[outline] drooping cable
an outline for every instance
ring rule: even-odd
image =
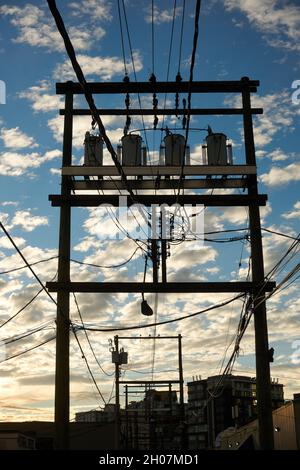
[[[93,331],[106,332],[131,330],[147,328],[167,324],[174,323],[206,313],[213,310],[221,308],[240,298],[244,297],[244,293],[242,293],[221,303],[213,305],[204,309],[200,311],[173,319],[161,321],[156,323],[151,323],[143,325],[135,325],[123,327],[100,328],[94,327],[90,327],[84,326],[89,331]],[[81,329],[79,325],[77,329]]]
[[[124,40],[123,30],[121,14],[120,4],[120,0],[117,1],[118,9],[118,13],[120,30],[121,42],[122,51],[123,59],[124,66],[125,76],[128,76],[126,61],[125,49]]]
[[[55,335],[40,343],[39,344],[25,350],[21,352],[8,357],[7,357],[1,361],[0,360],[0,364],[8,361],[15,358],[25,354],[34,350],[52,341],[56,338],[56,335]]]
[[[172,50],[173,42],[174,30],[176,14],[176,4],[177,0],[174,0],[173,11],[172,21],[171,30],[170,40],[168,56],[167,72],[166,79],[167,83],[169,81],[169,77],[171,61]],[[166,94],[165,92],[164,99],[164,111],[166,108],[167,92]],[[161,132],[163,132],[164,125],[165,119],[165,115],[163,115],[162,128]]]
[[[135,82],[137,82],[137,77],[134,58],[132,45],[127,16],[125,4],[124,0],[122,0],[122,4],[125,23],[128,41],[130,51],[132,66]],[[141,115],[142,125],[146,146],[149,158],[149,163],[152,168],[152,163],[150,157],[148,141],[146,132],[145,127],[144,117],[145,116]],[[142,105],[140,95],[141,94],[137,93],[138,101],[140,110],[142,110]]]
[[[77,260],[71,258],[70,261],[77,264],[85,266],[87,266],[104,269],[113,269],[121,267],[127,264],[131,261],[138,250],[141,249],[142,251],[142,249],[139,245],[130,256],[128,259],[118,264],[112,265],[100,265],[92,263],[89,263]]]
[[[182,15],[181,29],[180,36],[179,52],[178,67],[178,75],[180,75],[181,69],[182,48],[183,40],[184,23],[185,17],[185,6],[186,2],[187,1],[183,0]]]
[[[0,222],[0,227],[3,231],[20,256],[37,281],[50,299],[57,305],[56,301],[48,291],[38,276],[34,271],[29,263],[10,235],[6,229],[1,221]]]
[[[154,30],[154,0],[151,0],[151,34],[152,52],[152,74],[155,75],[155,49]]]
[[[24,269],[25,269],[29,266],[25,265],[19,267],[10,269],[5,271],[0,272],[0,275],[8,274],[14,272]],[[29,263],[31,267],[41,263],[47,262],[51,260],[59,258],[58,257],[57,255],[45,259],[34,262]]]
[[[35,334],[41,331],[43,331],[49,329],[55,329],[55,327],[49,325],[53,323],[53,320],[49,320],[47,323],[22,333],[17,334],[11,337],[0,339],[0,342],[5,345],[8,345],[17,341],[19,341]]]
[[[98,359],[98,358],[90,341],[88,334],[86,330],[84,330],[87,341],[89,345],[91,351],[97,364],[102,372],[107,376],[109,377],[115,374],[113,373],[115,372],[109,373],[107,373],[103,368],[101,364]],[[84,326],[84,324],[80,308],[79,307],[78,301],[76,296],[74,292],[73,291],[73,295],[75,303],[79,317],[81,321],[83,328]]]
[[[100,134],[103,139],[115,165],[127,190],[134,201],[135,196],[127,180],[126,175],[110,140],[106,133],[106,131],[95,104],[93,96],[88,88],[88,84],[81,68],[77,60],[74,48],[67,32],[61,16],[57,8],[55,0],[47,0],[48,5],[54,19],[59,32],[63,39],[67,53],[69,57],[78,80],[90,109],[94,121],[98,126]]]
[[[84,360],[90,376],[92,380],[99,395],[103,401],[106,406],[106,402],[98,385],[91,369],[87,359],[85,355],[82,347],[78,338],[76,330],[72,324],[72,330],[79,348],[83,360]]]
[[[192,93],[191,89],[193,80],[196,55],[198,42],[199,28],[199,21],[201,5],[201,0],[197,0],[196,5],[195,11],[194,28],[194,32],[192,53],[191,58],[189,79],[188,86],[187,111],[186,116],[186,123],[185,142],[180,175],[178,183],[178,187],[177,202],[178,204],[178,199],[180,195],[181,187],[183,179],[184,168],[185,164],[185,159],[188,142],[191,112],[191,99]]]
[[[15,318],[22,312],[30,305],[34,302],[39,295],[45,290],[42,288],[22,307],[13,315],[10,317],[0,325],[0,329],[3,327]],[[52,277],[51,283],[56,278],[57,274],[57,272],[53,278]]]

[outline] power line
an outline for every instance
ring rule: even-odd
[[[154,76],[155,70],[155,51],[154,32],[154,0],[151,0],[151,33],[152,51],[152,72]]]
[[[263,231],[269,232],[269,233],[278,235],[284,237],[295,240],[299,240],[299,235],[298,237],[294,237],[290,235],[281,233],[276,231],[265,228],[262,228]]]
[[[180,75],[181,63],[182,50],[183,36],[184,27],[185,11],[185,6],[186,2],[187,1],[183,0],[183,5],[182,10],[183,8],[182,17],[181,28],[180,37],[179,52],[178,69],[178,75]]]
[[[223,307],[240,298],[244,297],[245,293],[238,295],[223,302],[219,304],[214,305],[200,311],[187,315],[177,318],[163,321],[155,323],[151,323],[144,325],[134,325],[126,327],[99,328],[87,327],[88,326],[83,327],[89,331],[93,331],[106,332],[139,329],[147,328],[176,322],[197,316],[204,313]],[[78,329],[82,329],[79,327],[78,325]]]
[[[134,78],[136,83],[137,81],[137,77],[134,58],[132,45],[127,17],[126,9],[124,0],[122,0],[122,4],[125,23],[127,36],[131,59]],[[141,117],[142,123],[142,127],[144,135],[147,150],[149,158],[150,167],[152,168],[152,166],[150,157],[148,141],[146,132],[145,127],[144,117],[142,113]],[[141,102],[140,93],[137,93],[138,101],[140,110],[142,110],[142,106]]]
[[[252,301],[252,306],[249,312],[250,304],[245,304],[245,313],[243,317],[241,317],[236,337],[234,349],[226,366],[223,372],[222,377],[223,377],[232,369],[239,351],[240,343],[244,335],[252,317],[255,311],[261,303],[268,299],[281,289],[284,284],[289,281],[292,276],[300,270],[300,263],[295,266],[279,285],[267,296],[264,295],[262,299],[259,303],[254,306],[253,302],[258,299],[260,294],[263,286],[256,296]],[[297,245],[300,241],[299,236],[298,236],[291,245],[286,252],[276,264],[269,272],[265,277],[265,284],[270,276],[276,272],[285,259]]]
[[[185,163],[185,156],[188,142],[190,122],[191,110],[191,97],[192,93],[191,90],[191,86],[193,81],[193,77],[195,62],[198,41],[199,27],[199,21],[201,4],[201,0],[197,0],[195,11],[194,32],[193,42],[193,46],[191,58],[190,71],[188,89],[187,110],[187,114],[185,139],[184,152],[182,160],[181,171],[178,184],[178,188],[177,203],[180,194],[181,186],[183,178],[184,167]]]
[[[127,70],[126,61],[125,50],[123,32],[122,21],[121,17],[120,4],[120,0],[118,0],[117,4],[118,6],[118,10],[119,24],[120,28],[121,42],[123,58],[125,75],[126,76],[128,75]]]
[[[61,35],[65,45],[66,51],[72,64],[73,69],[82,88],[85,97],[91,111],[94,122],[97,123],[99,130],[108,150],[126,188],[133,200],[135,196],[128,182],[121,164],[108,136],[107,137],[106,131],[95,104],[93,96],[88,89],[86,80],[82,70],[77,60],[74,48],[67,32],[62,18],[57,8],[55,0],[47,0],[48,5],[56,24],[58,30]]]
[[[85,335],[90,348],[95,360],[98,365],[100,369],[105,375],[110,377],[110,376],[114,375],[114,371],[113,373],[108,373],[104,370],[97,357],[90,341],[88,334],[86,330],[84,330]],[[73,295],[77,310],[83,327],[84,327],[84,323],[83,320],[79,306],[75,293],[73,291]]]
[[[70,259],[70,261],[75,263],[81,265],[99,268],[104,269],[112,269],[121,267],[127,264],[131,261],[138,250],[143,248],[141,248],[139,245],[126,261],[120,263],[115,265],[100,265],[92,263],[89,263],[73,259]]]
[[[28,302],[13,315],[8,319],[1,324],[0,327],[1,328],[3,327],[15,318],[31,304],[43,291],[43,289],[40,289]]]
[[[8,357],[1,361],[0,360],[0,364],[8,361],[15,358],[32,351],[52,341],[56,338],[56,335],[49,338],[41,343],[21,352],[14,355]]]
[[[29,263],[10,235],[6,229],[1,221],[0,222],[0,226],[3,231],[10,241],[18,253],[25,263],[26,265],[42,288],[46,293],[49,298],[57,305],[56,301],[48,291],[38,276],[34,271]]]
[[[44,289],[42,288],[21,308],[13,315],[8,319],[0,325],[0,329],[3,327],[15,318],[30,305],[31,305],[38,296],[42,293]],[[56,278],[57,274],[57,272],[54,277],[53,277],[51,281],[52,281]]]
[[[87,369],[94,384],[96,389],[104,403],[105,405],[106,403],[106,402],[97,383],[90,367],[87,359],[85,355],[77,335],[76,331],[73,324],[72,326],[72,330],[79,348],[82,356],[82,359],[85,361]]]
[[[50,327],[50,324],[54,322],[53,321],[52,319],[45,324],[35,328],[36,329],[29,330],[23,333],[15,335],[15,336],[8,338],[7,338],[0,340],[4,345],[7,345],[12,343],[18,341],[35,334],[41,331],[51,328],[51,329],[55,329],[55,327]]]
[[[173,41],[174,29],[176,14],[176,0],[174,0],[173,13],[171,31],[170,41],[169,48],[168,58],[167,73],[166,80],[168,83],[169,79],[169,76],[171,60],[172,50]],[[162,136],[164,125],[165,119],[165,115],[163,115],[163,119],[161,129],[161,139],[162,141]],[[164,104],[163,108],[165,111],[166,107],[167,93],[165,93],[164,98]]]
[[[57,254],[56,256],[51,257],[41,260],[34,262],[30,263],[29,262],[30,266],[34,266],[41,263],[47,262],[51,260],[56,259],[58,258]],[[20,267],[10,269],[10,270],[0,272],[0,275],[9,274],[9,273],[24,269],[28,267],[29,266],[25,265]]]

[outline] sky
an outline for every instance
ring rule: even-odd
[[[55,94],[55,83],[76,80],[46,2],[33,0],[29,2],[3,1],[0,7],[0,84],[0,219],[30,263],[46,260],[33,268],[44,283],[56,277],[59,209],[50,207],[48,194],[59,194],[63,120],[58,111],[63,105],[63,98]],[[253,106],[264,108],[264,114],[254,118],[256,151],[260,193],[268,194],[268,206],[261,208],[262,227],[294,237],[299,233],[300,199],[300,163],[299,142],[300,102],[294,82],[300,79],[300,6],[298,0],[202,0],[194,80],[238,80],[245,75],[261,82],[258,91],[253,97]],[[37,295],[40,287],[28,269],[2,273],[25,265],[3,232],[0,237],[0,421],[53,420],[54,397],[55,340],[15,358],[10,358],[55,336],[55,304],[41,292],[16,318],[1,326]],[[181,57],[179,61],[183,1],[177,0],[172,45],[170,49],[174,1],[168,0],[154,1],[154,49],[152,45],[151,2],[147,0],[126,0],[125,4],[137,80],[146,82],[154,71],[157,81],[174,80],[179,68],[183,79],[188,81],[193,40],[195,1],[186,1]],[[122,81],[124,70],[117,1],[98,0],[58,1],[57,5],[64,20],[86,78],[90,81]],[[137,248],[130,262],[117,269],[98,268],[72,263],[72,281],[143,281],[144,254],[130,238],[115,240],[108,236],[115,230],[113,215],[97,209],[74,208],[72,218],[72,260],[109,266],[126,262]],[[158,335],[182,335],[185,384],[197,376],[205,377],[219,374],[231,353],[241,310],[241,302],[237,301],[221,309],[155,328]],[[248,275],[249,245],[245,239],[226,244],[192,241],[171,246],[168,262],[168,280],[173,281],[244,281]],[[300,307],[298,279],[268,301],[269,342],[275,352],[270,374],[285,385],[285,399],[300,391]],[[124,294],[77,294],[77,300],[85,324],[104,328],[145,325],[150,321],[140,314],[140,295]],[[71,419],[79,411],[102,408],[104,404],[92,382],[75,339],[71,336]],[[78,338],[106,403],[114,400],[113,375],[109,342],[115,333],[89,333],[89,339],[105,373],[98,367],[83,331],[78,331]],[[159,294],[156,320],[162,321],[190,314],[228,298],[228,294]],[[133,340],[119,340],[129,355],[129,361],[121,376],[133,380],[151,376],[153,359],[153,341]],[[240,117],[204,117],[192,118],[191,128],[205,128],[209,124],[215,132],[224,132],[233,144],[234,163],[244,163]],[[247,226],[247,210],[242,207],[206,209],[204,213],[204,231],[238,229]],[[174,340],[155,341],[154,374],[156,378],[177,378],[178,366]],[[290,238],[263,231],[265,273],[269,272],[293,242]],[[255,377],[254,334],[252,321],[241,343],[240,353],[233,372]],[[73,144],[73,164],[82,164],[84,135],[91,127],[90,118],[75,117],[74,121]],[[192,106],[217,107],[239,105],[238,97],[219,93],[213,96],[192,96]],[[125,119],[105,116],[103,120],[112,143],[116,146],[123,134]],[[189,138],[192,163],[199,163],[205,133],[191,130]],[[146,132],[152,162],[157,159],[161,132]],[[134,81],[128,40],[122,15],[126,65],[130,80]],[[124,97],[95,97],[98,106],[124,105]],[[299,261],[299,250],[274,280],[278,283]],[[154,335],[153,328],[126,332],[126,336]],[[174,116],[164,122],[180,131],[181,121]],[[71,317],[78,324],[78,311],[71,295]],[[137,117],[132,117],[131,129],[140,129],[142,124]],[[151,107],[152,97],[141,96],[142,104]],[[86,107],[82,98],[76,97],[75,107]],[[154,295],[146,295],[149,305],[155,305]],[[167,106],[174,106],[175,97],[168,96]],[[152,118],[146,117],[145,126],[152,128]],[[131,96],[131,105],[137,107],[137,96]],[[158,95],[159,106],[163,106],[164,96]],[[111,163],[106,150],[104,163]],[[31,334],[18,341],[18,335]],[[147,280],[152,277],[149,266]]]

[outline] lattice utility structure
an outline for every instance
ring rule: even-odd
[[[114,343],[115,346],[112,352],[112,358],[115,365],[115,433],[116,449],[121,446],[127,448],[142,449],[156,448],[158,445],[157,427],[163,426],[172,430],[172,434],[174,434],[174,427],[180,428],[178,435],[177,449],[184,449],[184,435],[183,437],[185,412],[184,405],[184,387],[182,353],[182,337],[180,334],[176,336],[114,336]],[[127,363],[127,352],[123,363],[123,352],[119,353],[119,339],[124,340],[154,341],[169,340],[177,340],[178,358],[178,379],[166,379],[160,380],[156,379],[134,380],[120,379],[120,368],[121,364]],[[163,393],[167,400],[167,410],[165,407],[155,411],[151,398],[151,394],[155,396],[156,388],[163,389]],[[136,395],[141,394],[145,394],[144,405],[142,408],[133,408],[129,403],[129,396],[133,393]],[[120,412],[120,384],[125,386],[125,407],[123,418]],[[179,385],[179,401],[176,414],[172,413],[175,407],[174,400],[174,393],[176,398],[177,390],[171,387]],[[163,395],[158,391],[158,397]],[[121,443],[121,434],[123,438]]]
[[[190,165],[176,163],[169,165],[135,165],[134,155],[128,165],[114,161],[117,166],[72,166],[72,132],[74,115],[90,115],[90,109],[73,109],[73,96],[84,92],[79,83],[68,82],[56,84],[56,92],[65,96],[65,109],[60,113],[64,115],[64,129],[61,194],[49,196],[52,206],[60,206],[60,228],[58,281],[46,284],[50,292],[58,292],[56,362],[55,416],[58,448],[68,448],[69,402],[69,298],[71,292],[100,293],[116,292],[169,293],[243,292],[252,295],[254,302],[254,314],[257,390],[257,394],[261,448],[270,449],[273,445],[272,413],[270,387],[270,373],[265,296],[265,292],[270,291],[275,287],[275,283],[265,282],[259,206],[266,205],[267,196],[258,193],[257,182],[257,175],[252,115],[263,113],[262,109],[251,108],[251,93],[257,92],[258,82],[245,77],[238,81],[162,82],[140,82],[88,83],[87,87],[90,93],[110,95],[140,93],[153,95],[157,93],[176,94],[193,93],[193,96],[203,93],[214,93],[240,94],[242,98],[242,108],[193,108],[188,110],[189,115],[241,115],[243,119],[245,150],[245,165],[231,165],[224,161],[220,164]],[[76,207],[96,207],[103,203],[118,205],[119,195],[105,192],[117,188],[121,190],[147,190],[150,194],[134,194],[134,200],[128,196],[128,206],[137,202],[146,206],[153,204],[203,204],[207,206],[245,206],[249,208],[249,223],[252,271],[252,278],[250,282],[195,282],[191,283],[159,281],[157,275],[152,282],[78,282],[70,279],[70,248],[71,208]],[[246,194],[220,194],[173,194],[180,184],[181,189],[243,188]],[[155,105],[152,109],[130,109],[130,115],[170,115],[187,116],[187,109],[160,109]],[[98,109],[99,115],[121,115],[128,116],[128,109]],[[104,194],[71,194],[75,191],[88,190],[103,190]],[[166,194],[154,194],[160,177],[160,188],[170,191]],[[211,178],[216,175],[220,175],[225,178]],[[132,176],[137,176],[136,181],[128,178]],[[92,176],[100,179],[89,181]]]

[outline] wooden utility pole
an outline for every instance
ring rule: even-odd
[[[162,93],[170,94],[191,92],[195,95],[206,93],[240,93],[243,104],[241,108],[192,108],[189,115],[235,115],[243,116],[246,160],[243,165],[175,165],[171,166],[153,165],[122,166],[123,175],[120,179],[120,169],[113,165],[90,167],[72,165],[72,120],[75,115],[92,115],[89,109],[73,109],[73,95],[85,93],[80,83],[69,82],[56,84],[57,93],[65,95],[65,109],[59,112],[65,116],[61,194],[48,196],[53,206],[60,207],[60,224],[58,281],[46,283],[49,291],[58,293],[56,358],[55,403],[56,449],[68,449],[69,405],[69,292],[101,293],[116,292],[194,293],[201,292],[245,292],[254,298],[254,316],[257,380],[257,395],[261,449],[273,449],[272,409],[265,294],[275,288],[275,283],[264,281],[263,255],[259,206],[266,206],[267,196],[258,193],[252,114],[263,114],[262,108],[251,108],[250,94],[257,91],[260,82],[243,78],[237,81],[167,82],[142,82],[88,83],[91,94]],[[107,190],[137,190],[135,197],[128,198],[127,206],[138,203],[147,207],[165,204],[195,205],[202,204],[212,207],[248,206],[252,264],[252,282],[167,282],[166,257],[166,244],[161,243],[162,259],[162,279],[159,283],[158,262],[158,240],[151,240],[153,268],[153,282],[70,282],[70,253],[71,207],[97,207],[103,203],[119,206],[119,194],[100,193]],[[247,190],[247,194],[194,194],[178,193],[179,179],[181,189],[197,190],[240,188]],[[186,115],[186,109],[173,110],[155,109],[130,109],[130,115]],[[101,109],[98,114],[119,116],[129,114],[127,109]],[[119,371],[116,363],[116,390],[119,384]],[[99,194],[82,194],[81,191],[97,191]],[[170,190],[157,195],[156,189]],[[119,446],[119,433],[115,440]],[[120,413],[118,403],[115,413]],[[100,179],[93,180],[93,176]]]
[[[165,206],[162,206],[160,216],[160,223],[161,255],[161,277],[162,283],[166,283],[167,281],[167,236],[169,231],[167,225],[165,210]]]
[[[254,292],[254,317],[255,339],[256,361],[256,385],[259,429],[260,447],[265,450],[272,450],[274,447],[274,441],[272,415],[271,385],[270,368],[268,349],[268,335],[266,309],[265,294],[259,286]],[[264,268],[260,216],[259,206],[255,205],[249,205],[249,220],[251,252],[252,282],[261,287],[264,283]],[[248,165],[256,165],[255,148],[253,132],[253,126],[251,110],[251,100],[250,93],[249,80],[246,76],[243,80],[244,86],[242,93],[244,116],[243,114],[245,143],[246,161]],[[256,175],[250,178],[248,190],[250,196],[257,196],[258,192]]]
[[[158,261],[158,242],[156,239],[152,239],[151,242],[151,254],[153,269],[153,283],[158,283],[159,276]]]
[[[70,332],[69,309],[69,291],[63,291],[57,293],[56,346],[56,362],[55,385],[55,449],[69,449],[69,336]],[[59,248],[58,267],[58,281],[63,283],[70,282],[70,245],[71,223],[71,205],[63,205],[60,210]],[[63,143],[63,166],[70,166],[72,162],[73,97],[72,91],[66,92],[65,103],[64,136]],[[61,188],[61,196],[69,196],[70,192],[68,181],[68,177],[62,175]]]
[[[117,334],[114,338],[115,350],[116,354],[115,367],[115,394],[116,392],[115,401],[115,449],[119,449],[120,447],[120,398],[119,387],[120,373],[119,350],[119,339]]]

